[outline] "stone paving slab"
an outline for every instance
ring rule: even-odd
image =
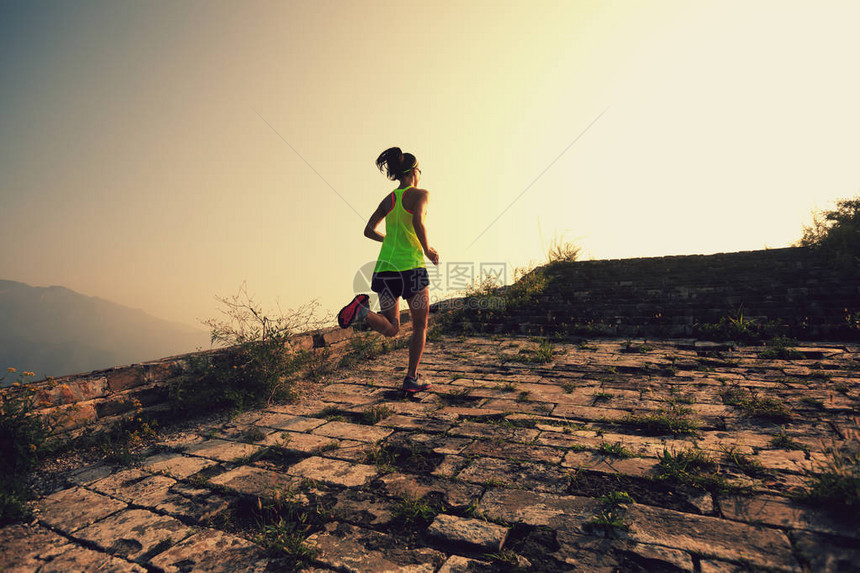
[[[57,529],[66,533],[73,533],[127,507],[126,503],[88,490],[80,487],[74,487],[48,496],[39,502],[39,512],[40,520]]]
[[[103,550],[127,559],[145,561],[192,534],[194,530],[176,519],[140,509],[130,509],[112,515],[76,532],[74,536],[94,544]]]
[[[16,571],[35,571],[44,564],[46,560],[40,559],[40,555],[57,547],[66,546],[68,542],[66,538],[42,526],[27,524],[13,524],[0,529],[0,571],[7,572]]]
[[[252,496],[268,499],[273,497],[276,491],[291,491],[299,480],[292,476],[262,468],[251,466],[240,466],[234,469],[211,478],[209,482],[215,485],[222,486],[243,495]]]
[[[185,479],[207,468],[217,465],[216,461],[207,459],[187,456],[177,453],[167,453],[149,457],[143,463],[142,468],[147,471],[154,473],[161,473],[175,479]]]
[[[253,423],[257,426],[262,426],[280,430],[285,430],[295,432],[306,432],[314,429],[326,423],[324,419],[312,418],[283,413],[273,412],[267,412]]]
[[[437,537],[450,544],[471,546],[482,552],[491,553],[500,551],[509,532],[509,528],[481,520],[441,514],[436,516],[426,531],[430,537]]]
[[[162,501],[171,487],[178,482],[175,479],[161,475],[153,475],[138,469],[129,469],[95,482],[89,486],[92,490],[128,503],[143,506],[152,506]]]
[[[737,559],[759,567],[782,571],[801,571],[800,565],[793,556],[790,542],[785,533],[707,516],[697,516],[665,509],[635,504],[629,508],[627,515],[631,522],[629,537],[638,542],[661,545],[702,555],[730,560]],[[745,540],[741,545],[737,540]]]
[[[331,421],[311,431],[314,434],[334,438],[339,438],[365,442],[376,442],[385,438],[391,434],[392,430],[388,429],[337,421]]]
[[[54,548],[41,554],[38,559],[47,562],[38,569],[39,573],[66,573],[72,571],[92,571],[116,573],[145,573],[147,570],[139,565],[111,555],[72,543]]]
[[[207,458],[224,462],[233,462],[257,453],[262,449],[261,446],[224,440],[213,438],[187,448],[184,452],[190,455]]]
[[[429,548],[401,546],[394,538],[384,534],[342,523],[333,522],[328,524],[323,532],[314,534],[308,538],[308,543],[319,551],[318,560],[328,566],[353,573],[381,573],[391,571],[400,571],[406,573],[434,573],[446,559],[445,554]]]
[[[352,464],[348,462],[320,457],[310,457],[287,469],[289,474],[296,477],[322,481],[326,483],[347,487],[357,487],[366,485],[377,476],[378,472],[374,466],[362,464]]]
[[[154,557],[150,563],[168,573],[190,573],[194,572],[229,573],[236,571],[259,573],[267,571],[269,561],[259,546],[247,540],[217,530],[207,529],[193,535]]]
[[[207,488],[199,487],[178,483],[171,488],[166,494],[154,507],[157,512],[164,513],[183,520],[189,522],[205,525],[217,519],[221,516],[228,515],[232,500]]]

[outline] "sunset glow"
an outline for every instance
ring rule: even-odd
[[[439,251],[443,262],[502,263],[511,268],[541,262],[552,238],[580,243],[587,258],[613,258],[723,252],[787,246],[799,238],[813,211],[860,193],[860,84],[857,80],[860,8],[856,2],[605,2],[601,1],[449,2],[357,2],[3,2],[0,17],[0,278],[40,285],[60,285],[191,325],[216,314],[215,296],[233,294],[243,282],[264,306],[296,307],[314,298],[331,313],[351,298],[355,271],[378,255],[379,244],[362,237],[365,221],[391,186],[372,162],[383,149],[396,145],[417,155],[431,199],[427,223],[430,243]]]

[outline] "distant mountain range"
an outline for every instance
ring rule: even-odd
[[[0,378],[5,375],[7,368],[35,372],[37,380],[45,377],[79,373],[157,359],[209,347],[209,334],[205,331],[153,317],[140,310],[131,309],[103,299],[85,296],[60,286],[34,287],[19,282],[0,280]],[[10,383],[15,375],[6,375],[5,385]]]

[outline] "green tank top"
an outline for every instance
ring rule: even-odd
[[[394,204],[385,217],[386,232],[374,272],[395,271],[404,271],[412,269],[425,267],[423,251],[412,223],[413,214],[404,208],[402,202],[403,193],[411,187],[396,189],[392,193]]]

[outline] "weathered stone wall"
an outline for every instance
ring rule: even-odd
[[[170,412],[169,387],[172,381],[189,372],[192,359],[196,356],[212,355],[222,350],[211,350],[167,358],[161,360],[34,382],[27,386],[35,391],[36,407],[39,414],[59,424],[56,429],[57,434],[77,435],[83,431],[105,429],[124,418],[133,415],[144,415],[157,418]],[[356,333],[352,328],[342,329],[336,327],[314,333],[295,336],[289,344],[293,351],[327,352],[329,361],[337,361],[344,355]],[[404,319],[398,339],[409,336],[412,329]]]
[[[776,321],[793,336],[801,338],[849,338],[857,334],[847,327],[846,314],[860,312],[860,274],[857,270],[834,267],[819,254],[804,248],[786,248],[722,254],[557,263],[544,268],[548,280],[545,290],[532,305],[499,313],[481,313],[488,330],[517,330],[526,333],[581,332],[591,326],[600,331],[621,336],[693,336],[700,324],[717,323],[722,317],[735,316],[742,310],[745,320]]]

